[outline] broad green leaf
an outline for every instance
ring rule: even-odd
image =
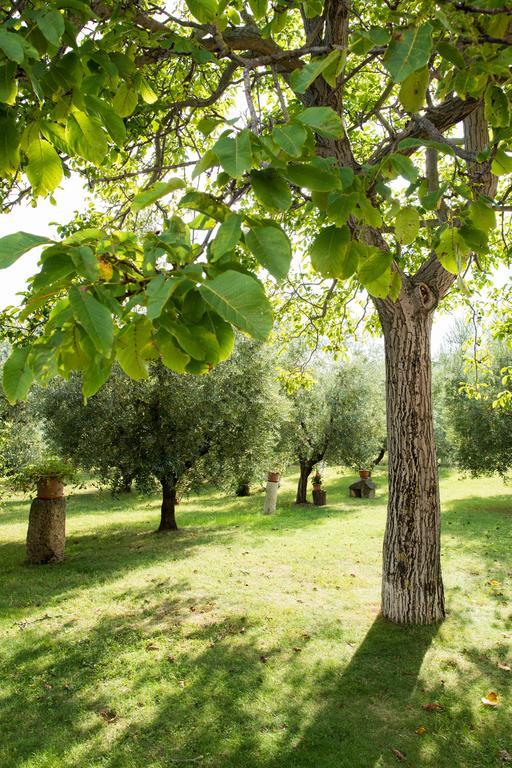
[[[210,322],[216,336],[219,346],[219,362],[228,359],[233,349],[235,341],[235,335],[232,326],[223,320],[215,313],[208,313],[208,321]]]
[[[249,5],[254,16],[256,20],[260,19],[264,17],[267,11],[268,4],[268,0],[249,0]]]
[[[116,113],[107,102],[93,95],[85,95],[84,100],[89,112],[96,114],[100,119],[103,125],[113,140],[118,146],[122,146],[126,137],[126,128],[122,119]]]
[[[130,116],[134,111],[138,102],[138,94],[133,87],[129,86],[126,82],[122,82],[115,95],[113,101],[113,107],[118,116],[122,118]]]
[[[396,302],[399,297],[401,291],[402,285],[402,279],[400,273],[397,271],[392,271],[391,282],[389,292],[389,296],[392,300]]]
[[[82,392],[85,398],[92,397],[106,382],[110,375],[112,364],[110,359],[101,356],[97,356],[87,364],[82,373]]]
[[[204,24],[211,23],[216,17],[218,10],[218,5],[217,0],[186,0],[186,3],[191,13],[200,23]]]
[[[446,270],[454,274],[459,274],[464,268],[466,258],[470,251],[470,248],[464,240],[457,228],[452,227],[442,231],[438,244],[435,248],[435,252],[437,257]]]
[[[418,170],[411,159],[405,155],[397,154],[393,154],[389,159],[390,164],[396,173],[411,183],[415,182],[419,174]]]
[[[374,280],[363,283],[369,294],[376,298],[385,298],[391,295],[392,291],[396,295],[397,285],[394,276],[397,273],[393,273],[390,267],[388,267]]]
[[[220,226],[214,240],[211,245],[211,251],[214,261],[220,258],[226,253],[230,251],[236,246],[240,239],[241,235],[241,218],[238,214],[232,213],[227,216],[225,220]]]
[[[350,230],[345,226],[341,228],[334,226],[330,226],[321,230],[313,242],[310,251],[312,267],[324,277],[341,277],[347,269],[346,262],[347,251],[350,243]]]
[[[66,127],[66,139],[69,145],[75,154],[96,165],[100,165],[106,156],[108,149],[108,144],[106,135],[102,128],[100,123],[97,118],[91,117],[83,112],[77,110],[68,116]]]
[[[461,52],[453,45],[446,41],[442,41],[437,44],[437,49],[439,53],[443,58],[456,66],[460,69],[464,69],[465,65],[464,57],[463,57]]]
[[[18,401],[25,398],[29,390],[34,377],[28,360],[31,350],[29,347],[14,347],[9,357],[4,364],[3,373],[3,386],[5,394],[10,404],[13,405]]]
[[[401,83],[413,72],[427,65],[432,51],[432,25],[427,23],[397,32],[392,39],[382,61],[395,83]]]
[[[157,101],[158,97],[154,90],[145,78],[141,78],[140,83],[138,89],[140,95],[144,102],[148,104],[152,104]]]
[[[358,201],[359,215],[368,225],[375,227],[380,227],[382,223],[382,217],[379,210],[375,207],[372,204],[366,197],[364,193],[359,195]]]
[[[343,123],[340,117],[334,110],[329,107],[310,107],[299,113],[295,118],[313,130],[320,135],[332,138],[342,138],[344,135]]]
[[[223,202],[218,200],[213,196],[203,192],[195,191],[191,191],[184,195],[179,204],[183,208],[199,211],[215,221],[222,222],[230,212],[229,208]]]
[[[191,357],[178,347],[173,336],[164,329],[160,329],[157,333],[155,339],[155,345],[160,354],[162,361],[167,368],[177,373],[184,373]]]
[[[291,205],[292,201],[290,190],[288,185],[280,173],[273,169],[267,169],[260,171],[251,171],[251,182],[253,191],[258,200],[268,208],[286,211]]]
[[[148,188],[138,192],[134,198],[132,205],[132,211],[137,212],[154,203],[164,196],[172,192],[185,187],[185,183],[182,179],[175,177],[166,182],[160,181],[155,183]]]
[[[355,207],[359,198],[358,192],[352,192],[350,193],[335,193],[328,198],[327,215],[330,221],[331,221],[339,227],[343,227],[347,222]]]
[[[204,283],[199,290],[204,300],[219,314],[222,319],[259,340],[265,340],[273,326],[272,310],[261,283],[253,277],[233,270],[228,270],[217,277]]]
[[[112,317],[110,311],[87,291],[75,286],[71,286],[69,293],[69,298],[75,319],[83,328],[93,343],[98,352],[105,356],[109,356],[112,348],[114,335]]]
[[[375,283],[390,267],[394,255],[389,251],[384,251],[370,246],[365,257],[360,261],[358,271],[358,277],[363,286],[368,287],[369,284]]]
[[[252,226],[245,236],[245,242],[260,264],[272,274],[278,280],[284,279],[288,273],[292,256],[291,245],[288,237],[284,231],[279,226],[270,222],[266,224]]]
[[[341,182],[339,175],[335,171],[327,166],[312,161],[308,163],[294,164],[289,164],[284,172],[289,181],[299,187],[304,187],[313,191],[320,192],[328,192],[340,188]]]
[[[469,209],[469,217],[475,226],[485,232],[488,232],[496,226],[496,216],[495,211],[483,202],[481,201],[475,201],[470,204]]]
[[[346,60],[346,51],[338,50],[338,57],[334,56],[327,67],[322,71],[322,77],[331,88],[336,88],[338,81],[338,79],[343,71]]]
[[[406,111],[413,113],[419,112],[425,106],[427,88],[429,83],[429,72],[428,67],[424,67],[415,71],[408,75],[402,83],[399,92],[399,98]]]
[[[308,134],[306,128],[302,125],[298,123],[292,123],[282,126],[276,125],[272,132],[272,138],[279,147],[290,156],[296,158],[300,157],[303,153]]]
[[[215,155],[213,151],[209,150],[204,153],[204,154],[196,164],[194,167],[192,174],[192,178],[195,179],[204,172],[215,166],[219,163],[217,156]]]
[[[34,196],[43,196],[51,192],[62,182],[63,172],[61,161],[57,153],[51,144],[43,139],[37,138],[28,145],[26,152],[28,163],[25,169],[27,176],[32,187]]]
[[[59,47],[65,28],[64,17],[56,10],[50,10],[46,12],[36,14],[36,23],[39,29],[48,42],[55,47]]]
[[[485,111],[485,116],[490,126],[494,128],[504,127],[508,127],[510,123],[510,106],[507,94],[503,87],[494,84],[490,84],[485,91],[484,103]]]
[[[319,76],[334,64],[339,64],[341,53],[338,49],[330,52],[327,56],[312,59],[308,64],[294,71],[290,77],[290,83],[292,88],[296,93],[303,94]]]
[[[0,48],[8,59],[19,64],[23,62],[25,57],[24,48],[21,41],[21,35],[10,32],[0,27]]]
[[[413,243],[418,234],[420,223],[420,216],[415,208],[409,206],[400,208],[396,216],[395,223],[395,231],[398,239],[401,244],[406,245]]]
[[[160,316],[167,302],[181,281],[181,278],[166,277],[161,274],[151,280],[146,288],[147,304],[147,315],[150,320],[154,320]]]
[[[89,3],[83,2],[80,0],[57,0],[56,5],[57,9],[71,9],[78,12],[78,14],[83,15],[86,19],[93,20],[98,17],[91,8]]]
[[[246,171],[250,170],[252,163],[252,152],[250,138],[250,134],[247,130],[243,130],[233,138],[226,136],[221,137],[212,148],[212,152],[216,155],[223,169],[233,178],[240,178]]]
[[[92,248],[86,245],[82,245],[70,249],[70,254],[78,273],[94,283],[100,276],[100,264]],[[112,271],[112,267],[110,265],[110,271]]]
[[[491,169],[492,173],[498,176],[504,175],[512,172],[512,156],[506,153],[503,148],[499,148],[496,153],[491,165]]]
[[[42,265],[40,272],[35,275],[33,279],[32,286],[34,292],[39,292],[58,281],[76,272],[76,268],[74,262],[68,254],[64,252],[60,252],[45,260]]]
[[[4,176],[10,176],[18,169],[20,160],[19,147],[20,142],[15,121],[11,115],[0,117],[0,174]]]
[[[147,361],[151,354],[152,326],[148,319],[143,317],[139,317],[125,327],[118,337],[116,347],[116,356],[119,363],[124,372],[131,378],[135,380],[140,380],[148,377],[148,368]]]
[[[20,231],[0,238],[0,269],[5,269],[15,262],[25,253],[40,245],[54,242],[48,238]]]
[[[193,358],[198,361],[206,362],[213,365],[219,363],[219,345],[215,333],[201,324],[188,322],[186,324],[182,323],[174,323],[174,327],[170,329],[182,349]],[[188,366],[186,370],[190,370]]]
[[[5,103],[11,106],[15,104],[18,90],[18,85],[15,75],[17,67],[15,62],[8,62],[8,63],[0,67],[0,102]]]

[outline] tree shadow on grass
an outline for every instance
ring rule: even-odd
[[[68,535],[66,543],[65,559],[63,563],[38,566],[26,564],[25,541],[0,543],[0,562],[2,566],[2,589],[0,593],[0,614],[14,613],[21,609],[55,605],[72,592],[100,587],[133,571],[149,568],[164,561],[169,563],[186,558],[198,548],[208,545],[220,544],[227,545],[233,534],[228,528],[214,530],[186,529],[162,535],[147,531],[145,524],[138,521],[119,532],[119,526],[103,526],[94,534]]]
[[[455,546],[463,552],[477,555],[485,560],[488,564],[501,559],[512,543],[512,494],[482,497],[472,496],[448,502],[443,505],[442,526],[444,536],[453,536],[456,540]]]

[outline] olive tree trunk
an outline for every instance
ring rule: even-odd
[[[297,489],[296,498],[296,504],[304,504],[308,501],[307,497],[308,481],[314,465],[309,461],[301,460],[300,463],[300,472]]]
[[[429,624],[443,619],[445,614],[440,558],[440,508],[438,474],[433,425],[431,381],[431,354],[430,341],[433,312],[438,299],[426,284],[407,279],[398,302],[394,304],[388,300],[381,305],[377,303],[385,340],[387,419],[389,470],[389,501],[383,553],[382,596],[382,614],[392,621],[403,624]]]
[[[160,524],[158,530],[159,532],[168,531],[174,531],[178,529],[175,517],[176,493],[175,483],[166,478],[160,480],[162,488],[162,500]]]

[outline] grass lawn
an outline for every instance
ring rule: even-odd
[[[346,497],[350,475],[332,469],[327,474],[328,507],[294,507],[294,474],[283,482],[276,516],[262,517],[262,495],[236,500],[214,492],[192,497],[178,507],[179,533],[156,536],[159,498],[111,498],[108,492],[80,493],[69,499],[66,561],[58,566],[29,566],[23,563],[28,501],[4,498],[0,513],[0,768],[169,768],[180,765],[207,768],[380,768],[399,765],[439,768],[503,766],[512,750],[512,657],[512,490],[499,481],[459,479],[455,473],[443,474],[443,561],[448,617],[442,627],[402,629],[379,619],[380,565],[386,501],[384,473],[377,473],[378,498],[369,502]],[[498,707],[485,707],[480,701],[491,690],[499,695]],[[422,709],[433,702],[443,708],[437,712]]]

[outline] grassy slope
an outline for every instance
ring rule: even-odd
[[[272,519],[261,516],[262,496],[228,500],[215,493],[193,497],[179,507],[180,533],[153,536],[158,516],[158,499],[111,499],[108,493],[75,495],[69,502],[67,554],[65,564],[32,568],[23,563],[28,503],[7,499],[0,513],[0,765],[4,768],[161,768],[183,764],[212,768],[379,768],[400,764],[391,749],[405,753],[408,766],[440,768],[501,766],[500,749],[512,752],[511,711],[511,672],[498,669],[498,661],[512,663],[511,545],[512,541],[512,493],[498,481],[443,478],[444,568],[449,617],[441,627],[402,629],[378,619],[381,544],[385,515],[384,477],[378,475],[379,497],[370,503],[346,498],[349,476],[330,473],[327,508],[297,508],[292,504],[293,476],[282,485],[279,512]],[[490,690],[499,692],[500,707],[484,708],[479,699]],[[440,702],[443,712],[425,712],[422,704]],[[104,707],[117,713],[110,724],[99,713]]]

